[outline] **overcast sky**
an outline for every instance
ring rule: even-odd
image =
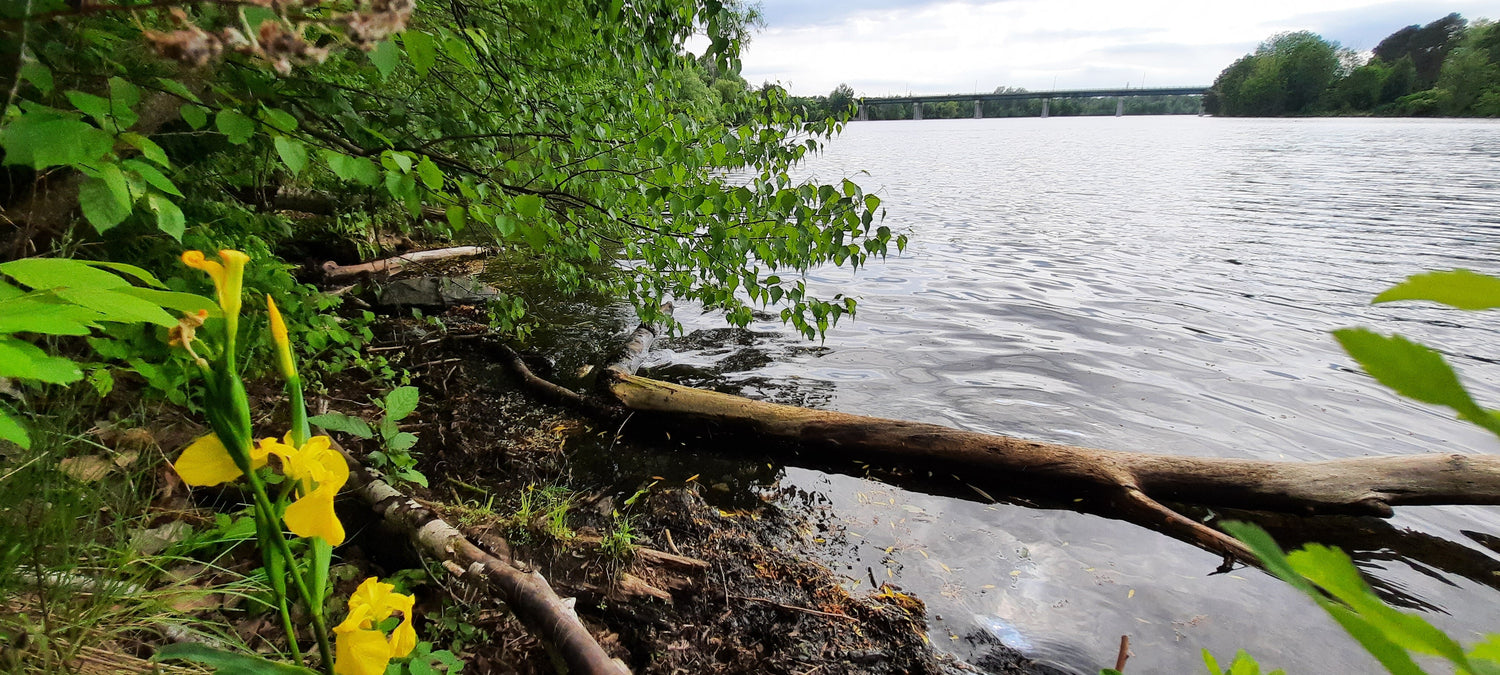
[[[767,27],[754,37],[743,59],[743,74],[752,85],[775,80],[799,95],[825,94],[842,81],[851,85],[859,95],[930,94],[989,91],[1000,85],[1036,90],[1134,86],[1207,86],[1223,68],[1275,32],[1309,29],[1346,46],[1367,52],[1388,34],[1408,24],[1424,24],[1456,10],[1467,18],[1500,17],[1500,0],[1394,0],[1018,0],[947,2],[928,0],[760,0]]]

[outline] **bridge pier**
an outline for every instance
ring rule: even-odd
[[[862,103],[857,103],[856,120],[861,121],[868,121],[869,117],[868,111],[868,107]]]
[[[1049,109],[1050,99],[1043,98],[1042,101],[1042,105],[1041,118],[1049,118]]]
[[[921,102],[913,102],[913,109],[912,120],[923,120],[922,110],[922,106]]]
[[[1124,97],[1117,97],[1117,106],[1115,116],[1118,117],[1122,117],[1124,111],[1123,107]]]
[[[982,103],[978,100],[973,101],[973,119],[983,119],[983,114]]]

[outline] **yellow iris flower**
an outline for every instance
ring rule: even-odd
[[[285,323],[273,299],[267,294],[267,301],[269,316],[269,325],[272,337],[278,356],[279,366],[282,376],[290,380],[297,377],[296,369],[291,350],[288,331]]]
[[[185,265],[205,272],[210,276],[216,288],[218,302],[226,318],[238,317],[240,310],[244,267],[249,258],[245,253],[235,250],[226,249],[218,251],[222,263],[208,260],[202,252],[194,250],[185,251],[181,258]]]
[[[321,537],[335,547],[345,540],[345,531],[334,510],[334,499],[349,477],[349,468],[343,456],[331,447],[331,442],[328,436],[311,437],[301,448],[294,446],[289,433],[282,441],[263,439],[260,444],[264,452],[275,455],[281,460],[283,473],[298,483],[299,498],[286,509],[283,519],[290,532],[300,537]]]
[[[230,455],[227,449],[217,435],[211,433],[196,440],[184,450],[172,466],[186,485],[202,487],[217,485],[235,480],[243,476],[243,474]],[[267,464],[268,452],[265,448],[252,448],[250,452],[251,466],[252,470],[261,468]]]
[[[414,597],[393,592],[394,586],[371,577],[361,584],[349,599],[349,616],[334,631],[337,637],[336,642],[334,671],[336,675],[383,675],[391,659],[407,656],[417,644],[417,637],[412,621]],[[388,638],[377,626],[398,611],[402,614],[401,621]]]

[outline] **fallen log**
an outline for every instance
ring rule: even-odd
[[[351,471],[349,487],[386,521],[406,533],[415,545],[460,572],[462,577],[480,587],[488,587],[526,625],[553,648],[567,666],[567,673],[582,675],[629,675],[629,670],[619,661],[610,657],[590,634],[573,611],[552,589],[539,573],[527,573],[477,547],[462,534],[421,503],[404,495],[346,454]]]
[[[1225,556],[1225,570],[1233,559],[1258,565],[1256,557],[1239,541],[1171,508],[1162,502],[1288,513],[1303,516],[1330,514],[1391,517],[1394,506],[1452,504],[1500,505],[1500,457],[1443,453],[1300,462],[1176,456],[1088,448],[959,430],[942,426],[776,404],[634,376],[657,332],[644,324],[631,335],[623,356],[601,371],[596,389],[622,410],[790,442],[800,448],[925,472],[982,475],[993,481],[1047,485],[1074,494],[1105,497],[1105,504],[1094,512],[1149,527]],[[514,357],[509,363],[527,384],[552,400],[596,413],[613,407],[535,377]]]
[[[331,260],[322,264],[325,280],[334,281],[349,279],[366,274],[390,276],[415,263],[428,262],[478,256],[485,254],[488,250],[479,246],[461,246],[412,252],[384,259],[352,265],[339,265]]]
[[[935,425],[870,417],[755,401],[735,396],[685,387],[609,370],[607,390],[625,409],[691,419],[874,461],[882,461],[930,471],[972,472],[1070,485],[1108,494],[1125,518],[1180,535],[1208,549],[1249,561],[1255,560],[1236,540],[1161,505],[1165,501],[1299,514],[1341,514],[1389,517],[1395,505],[1500,504],[1500,457],[1451,454],[1373,457],[1313,462],[1281,462],[1225,458],[1185,457],[1087,448],[964,431]]]

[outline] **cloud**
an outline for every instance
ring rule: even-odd
[[[1312,29],[1354,48],[1368,49],[1386,34],[1412,22],[1425,23],[1443,14],[1419,2],[1372,2],[1368,0],[1321,0],[1317,13],[1308,13],[1306,0],[1265,0],[1236,4],[1157,0],[1006,0],[998,2],[919,2],[915,0],[828,0],[817,4],[775,0],[763,4],[768,28],[753,39],[744,58],[744,76],[751,82],[780,81],[797,94],[823,94],[844,82],[863,95],[955,93],[1015,85],[1035,90],[1123,86],[1188,86],[1209,84],[1225,66],[1277,31]],[[1482,15],[1482,3],[1460,0],[1455,10],[1470,16]]]

